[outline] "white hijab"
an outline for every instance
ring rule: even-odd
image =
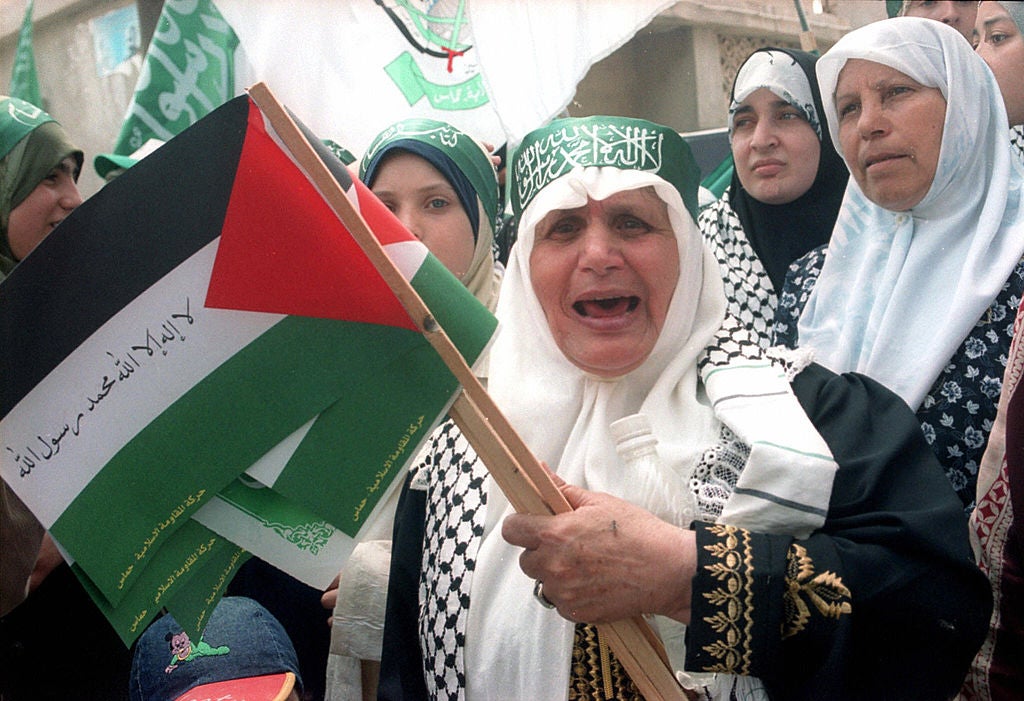
[[[947,102],[939,161],[932,185],[921,202],[906,213],[891,212],[870,201],[851,177],[819,278],[798,325],[799,345],[815,349],[816,361],[837,372],[858,371],[884,383],[916,410],[947,363],[1000,291],[1024,253],[1024,167],[1012,156],[1006,137],[1008,125],[1001,94],[991,71],[956,30],[932,19],[900,17],[867,25],[844,36],[817,62],[817,75],[832,138],[841,152],[834,95],[840,72],[849,59],[865,59],[895,68],[925,86],[939,88]]]
[[[608,427],[612,421],[641,411],[649,417],[663,463],[677,474],[688,468],[717,437],[719,422],[698,391],[697,358],[722,324],[726,303],[716,260],[703,246],[699,231],[676,189],[654,173],[603,167],[578,167],[543,189],[523,212],[518,241],[512,251],[497,309],[501,328],[492,350],[489,392],[537,456],[570,483],[625,497],[621,466]],[[570,363],[557,347],[531,283],[529,260],[537,224],[549,211],[583,206],[588,197],[600,201],[617,192],[651,186],[666,204],[678,244],[680,275],[662,332],[649,358],[639,368],[613,381],[589,375]],[[467,698],[561,698],[568,688],[574,624],[538,604],[531,595],[533,584],[518,567],[520,549],[505,542],[500,533],[500,521],[514,511],[494,482],[487,485],[487,519],[472,586],[466,646]],[[523,338],[533,339],[525,353]]]

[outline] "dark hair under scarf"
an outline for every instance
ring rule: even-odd
[[[752,247],[759,258],[777,291],[782,291],[788,266],[803,254],[829,241],[835,220],[844,195],[849,172],[833,144],[824,121],[824,111],[814,68],[818,56],[797,50],[768,47],[757,51],[769,51],[786,54],[801,68],[807,79],[821,126],[821,151],[817,174],[809,190],[797,199],[787,204],[772,205],[759,202],[744,189],[734,168],[729,194],[729,203],[735,212]],[[736,93],[734,83],[731,97]]]
[[[469,219],[475,241],[479,234],[479,209],[477,203],[477,192],[467,177],[451,158],[437,148],[413,139],[398,139],[388,144],[372,157],[364,168],[364,181],[367,186],[372,188],[378,169],[388,157],[398,152],[408,152],[423,158],[442,174],[451,185]]]

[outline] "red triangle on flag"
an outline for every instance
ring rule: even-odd
[[[319,192],[267,132],[259,109],[250,102],[248,127],[221,233],[206,300],[208,307],[315,317],[395,326],[417,330],[404,307]]]

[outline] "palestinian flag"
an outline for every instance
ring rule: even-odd
[[[228,102],[180,134],[80,206],[0,286],[0,474],[52,533],[111,605],[116,607],[158,552],[195,513],[284,440],[301,433],[296,449],[264,484],[352,535],[444,412],[459,386],[378,272],[253,102],[246,95]],[[314,138],[309,139],[339,184],[470,365],[485,348],[495,328],[495,318]]]

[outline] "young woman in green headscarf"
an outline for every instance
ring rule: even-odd
[[[494,163],[482,144],[448,123],[424,118],[414,118],[399,122],[382,131],[373,141],[362,158],[359,173],[360,178],[402,222],[483,303],[494,310],[503,268],[494,261],[494,231],[498,213],[498,184]]]
[[[14,701],[27,698],[121,698],[126,693],[131,656],[71,570],[63,561],[52,540],[44,537],[44,528],[6,484],[0,480],[0,656],[6,661],[0,679],[0,697]],[[76,183],[83,161],[83,152],[72,144],[62,127],[46,112],[17,98],[0,96],[0,282],[83,200]],[[82,631],[89,631],[89,645],[69,655],[60,642]]]
[[[72,144],[62,127],[46,112],[18,98],[0,96],[0,280],[4,277],[76,207],[83,201],[76,184],[82,166],[83,152]]]
[[[76,183],[83,159],[83,152],[73,145],[60,125],[46,112],[18,98],[0,96],[0,280],[4,279],[21,259],[31,251],[60,221],[82,201]],[[24,598],[29,575],[38,555],[43,529],[5,484],[0,482],[0,539],[2,558],[0,585],[0,616],[10,610]]]

